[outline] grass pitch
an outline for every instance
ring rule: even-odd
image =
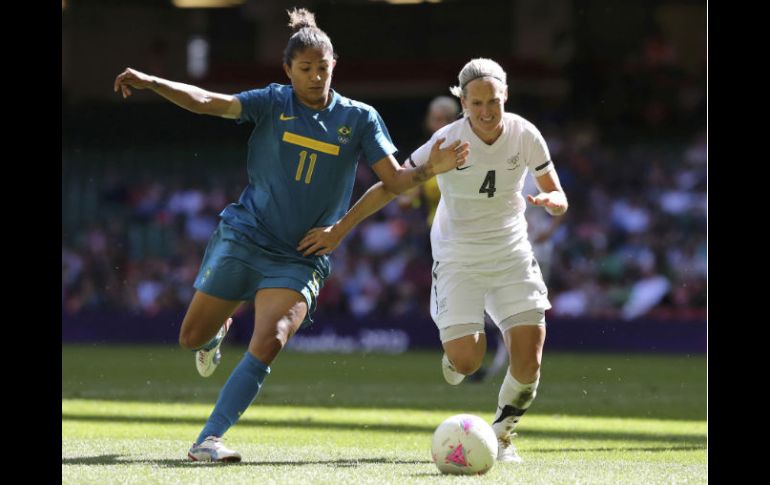
[[[653,356],[630,354],[570,354],[545,352],[539,395],[517,429],[519,436],[515,442],[525,464],[496,464],[488,474],[478,477],[441,476],[430,460],[430,441],[434,428],[448,416],[466,411],[491,421],[503,375],[484,383],[445,384],[440,374],[440,352],[412,352],[400,355],[284,353],[278,358],[256,401],[226,436],[226,443],[243,454],[243,463],[231,465],[186,462],[186,453],[212,408],[219,391],[245,349],[239,346],[225,347],[223,363],[210,379],[199,378],[190,352],[171,347],[129,346],[62,346],[62,484],[106,483],[177,484],[246,483],[401,484],[424,483],[707,483],[706,446],[706,365],[704,356]]]

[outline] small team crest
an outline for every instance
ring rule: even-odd
[[[517,154],[507,159],[506,161],[508,165],[508,170],[516,170],[519,166],[520,162],[519,161],[519,153],[517,153]]]
[[[340,143],[345,144],[349,142],[352,131],[349,127],[342,125],[337,131],[338,135],[338,139]]]

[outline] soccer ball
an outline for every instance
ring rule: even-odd
[[[432,443],[432,458],[439,471],[445,474],[483,474],[490,470],[494,464],[497,456],[498,448],[497,438],[491,426],[478,416],[467,414],[460,414],[450,417],[441,423],[434,432]]]

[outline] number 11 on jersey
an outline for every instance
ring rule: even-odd
[[[299,155],[299,161],[297,169],[295,176],[295,181],[300,181],[302,177],[302,174],[306,158],[308,158],[308,151],[302,150]],[[304,182],[309,185],[313,172],[317,157],[317,153],[311,153],[309,157],[310,161],[308,167],[307,173],[305,175]]]

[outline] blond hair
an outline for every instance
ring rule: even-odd
[[[498,80],[507,86],[507,74],[499,64],[491,59],[483,58],[477,58],[471,60],[463,67],[458,76],[459,85],[450,87],[450,92],[458,98],[465,95],[465,87],[472,81],[479,78],[490,77]]]

